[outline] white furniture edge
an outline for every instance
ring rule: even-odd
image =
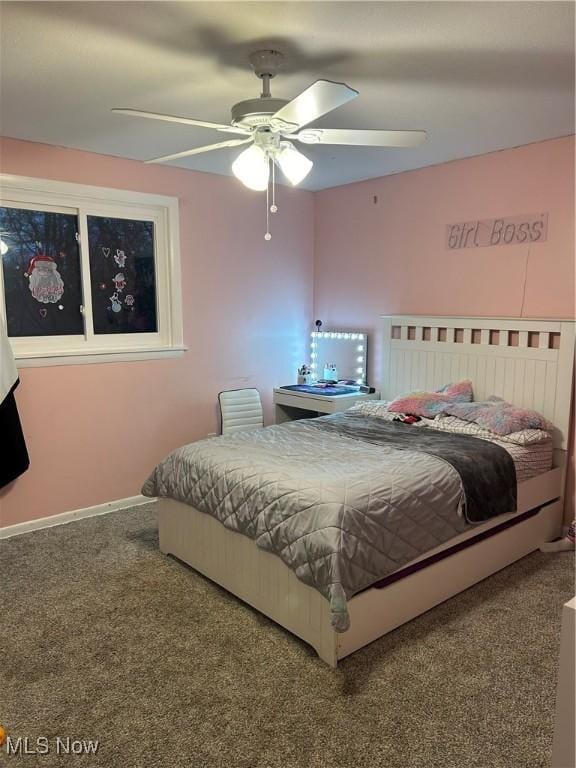
[[[43,518],[36,519],[0,528],[0,540],[42,529],[67,524],[82,519],[105,514],[123,509],[148,503],[154,500],[142,495],[134,496],[74,510]]]
[[[342,395],[329,395],[313,394],[273,388],[273,398],[275,422],[277,424],[292,420],[293,414],[290,412],[308,411],[326,414],[330,414],[344,410],[361,402],[380,399],[380,392],[368,393],[354,392]]]
[[[576,765],[576,755],[575,734],[576,712],[574,688],[576,673],[575,664],[576,652],[575,635],[576,613],[576,597],[563,605],[559,660],[559,666],[557,686],[555,724],[551,768],[567,768]]]
[[[325,395],[320,392],[316,393],[306,392],[300,392],[292,390],[288,390],[281,387],[274,387],[273,394],[279,397],[286,398],[289,402],[288,404],[298,403],[298,399],[308,399],[320,402],[339,402],[357,399],[374,399],[380,393],[367,393],[358,391],[354,391],[338,395]]]
[[[562,511],[560,501],[551,503],[534,516],[496,535],[410,575],[382,589],[369,589],[351,598],[348,603],[351,626],[346,633],[336,633],[331,626],[329,603],[319,592],[300,581],[278,556],[257,548],[253,540],[226,528],[218,520],[183,503],[163,498],[158,501],[160,549],[164,554],[172,554],[311,645],[322,660],[333,668],[342,659],[399,626],[537,549],[542,542],[555,538],[559,530]]]
[[[328,601],[318,592],[299,581],[294,573],[276,556],[258,549],[252,540],[225,528],[219,521],[180,502],[164,499],[159,500],[160,551],[176,556],[309,643],[323,660],[333,667],[341,659],[397,627],[537,549],[542,543],[558,536],[561,528],[566,439],[569,421],[574,349],[574,322],[562,321],[396,316],[383,317],[384,335],[382,355],[382,397],[389,399],[409,389],[440,386],[448,381],[495,369],[475,385],[477,398],[496,393],[513,400],[519,393],[523,406],[539,408],[557,424],[555,469],[519,484],[518,513],[544,505],[540,512],[510,528],[381,589],[368,589],[347,602],[352,626],[346,633],[335,633],[331,626]],[[500,345],[471,343],[472,330],[479,330],[484,342],[489,341],[489,331],[496,330],[507,335]],[[537,374],[538,383],[524,386],[523,377],[535,362],[545,361],[544,380],[540,369]],[[447,341],[424,340],[424,328],[446,329]],[[560,349],[548,349],[549,333],[560,333]],[[529,334],[539,333],[543,348],[528,347]],[[510,346],[509,331],[522,335],[520,346]],[[475,528],[473,533],[493,527],[509,515]],[[453,538],[437,550],[451,547],[457,541]],[[399,328],[399,339],[392,339],[392,327]],[[462,341],[456,341],[457,329],[462,329]],[[485,363],[471,362],[483,356]],[[493,392],[485,389],[494,383]]]

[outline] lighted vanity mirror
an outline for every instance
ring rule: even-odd
[[[367,334],[347,331],[323,331],[311,333],[311,367],[314,381],[324,379],[341,381],[346,380],[360,384],[366,384]]]

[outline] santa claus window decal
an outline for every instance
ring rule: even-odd
[[[84,324],[81,312],[82,298],[82,280],[79,247],[77,239],[78,225],[77,215],[71,213],[7,207],[0,207],[0,225],[6,319],[9,337],[80,335],[84,333]]]
[[[95,334],[132,333],[157,332],[157,319],[154,250],[154,223],[150,221],[88,215],[88,229],[93,326]]]

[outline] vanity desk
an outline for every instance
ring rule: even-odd
[[[320,393],[300,392],[279,387],[273,389],[273,401],[275,409],[275,423],[278,424],[294,420],[306,418],[313,418],[319,416],[347,410],[358,402],[370,400],[380,400],[380,392],[370,393],[362,393],[358,391],[343,394],[331,395]]]
[[[347,410],[359,402],[380,399],[380,392],[369,393],[361,392],[357,386],[348,386],[336,384],[338,380],[364,384],[366,380],[366,367],[368,338],[365,333],[353,331],[317,331],[311,333],[310,354],[310,369],[313,380],[334,380],[335,385],[324,388],[313,385],[289,385],[273,389],[273,402],[275,409],[275,423],[279,424],[290,421],[321,416]],[[315,321],[318,328],[322,325],[321,321]]]

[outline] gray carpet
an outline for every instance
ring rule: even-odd
[[[47,756],[10,757],[0,754],[6,765],[40,766],[69,765],[135,768],[529,768],[547,766],[551,750],[561,605],[573,595],[573,559],[570,553],[550,555],[535,553],[344,660],[336,672],[329,668],[304,644],[182,564],[158,553],[153,503],[148,505],[10,539],[1,543],[2,617],[0,672],[1,721],[12,736],[64,736],[101,741],[97,757],[55,756],[53,749]]]

